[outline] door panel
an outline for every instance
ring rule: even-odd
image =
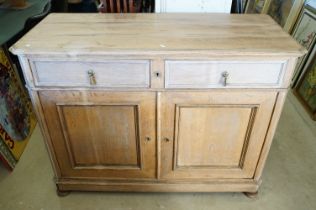
[[[58,162],[64,177],[101,177],[114,179],[117,178],[151,178],[155,177],[156,160],[155,131],[155,93],[118,92],[108,93],[93,91],[64,91],[61,95],[59,91],[42,91],[39,93],[43,106],[47,124]]]
[[[181,106],[176,108],[176,130],[177,149],[176,160],[176,165],[178,168],[183,167],[237,167],[239,166],[243,147],[247,140],[247,130],[252,116],[255,111],[251,107],[233,106]]]
[[[111,167],[128,166],[139,167],[139,150],[138,121],[137,116],[138,112],[137,105],[82,105],[76,104],[78,105],[57,105],[58,110],[65,137],[66,142],[68,145],[74,168],[80,166],[82,167],[101,166]]]
[[[162,93],[161,102],[162,111],[161,124],[162,135],[161,148],[161,178],[165,179],[236,178],[252,178],[254,173],[268,126],[276,97],[276,93],[272,92],[262,92],[215,91],[211,92],[170,92]]]

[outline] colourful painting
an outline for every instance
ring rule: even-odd
[[[304,76],[301,78],[295,90],[297,95],[302,103],[303,103],[305,107],[312,116],[315,121],[316,119],[316,47],[314,47],[313,51],[304,68],[305,70]]]
[[[312,46],[316,39],[316,15],[309,11],[308,9],[304,8],[304,9],[294,29],[292,36],[303,46],[308,50],[308,53],[304,56],[299,58],[297,64],[294,75],[292,84],[293,86],[295,85],[297,80],[300,76],[302,73],[302,69],[305,62],[309,55],[311,50],[311,46]]]
[[[293,37],[302,45],[307,49],[310,49],[312,43],[315,39],[316,31],[316,16],[307,10],[305,9],[302,14],[293,33]]]
[[[0,136],[4,141],[17,161],[19,159],[27,143],[36,124],[36,119],[31,106],[30,100],[27,95],[25,89],[23,88],[17,73],[11,64],[9,59],[3,49],[1,47],[0,52]]]
[[[4,140],[0,137],[0,162],[2,162],[6,168],[7,168],[11,170],[14,168],[17,162],[17,160],[16,160],[6,144],[5,144]]]

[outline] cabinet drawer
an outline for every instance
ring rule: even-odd
[[[144,88],[149,87],[150,63],[148,60],[117,60],[113,61],[91,62],[67,61],[32,61],[33,69],[33,74],[36,86],[91,86],[114,87],[142,87]]]
[[[266,61],[268,62],[258,61],[245,62],[239,61],[165,61],[165,88],[196,88],[227,87],[257,87],[261,88],[276,87],[280,87],[284,73],[285,61]]]

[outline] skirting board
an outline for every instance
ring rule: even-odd
[[[200,183],[176,182],[117,182],[111,182],[81,181],[70,180],[68,181],[56,181],[57,186],[60,191],[109,191],[132,192],[257,192],[261,182],[257,182],[253,180],[226,182],[217,181]]]

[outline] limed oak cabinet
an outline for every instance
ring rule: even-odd
[[[238,192],[256,193],[261,182],[261,176],[285,98],[297,58],[306,52],[269,17],[264,15],[187,14],[51,14],[10,49],[18,55],[54,169],[58,191],[63,192],[76,190],[93,191],[209,192]]]

